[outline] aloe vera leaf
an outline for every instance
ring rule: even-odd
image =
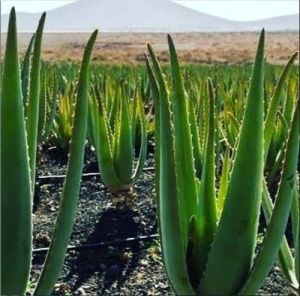
[[[285,237],[284,237],[282,241],[278,255],[279,260],[279,264],[282,271],[287,280],[292,283],[297,283],[293,258],[287,241]],[[263,187],[263,191],[262,206],[264,215],[266,219],[267,223],[269,223],[274,207],[272,200],[269,194],[266,182],[264,181]]]
[[[284,103],[284,108],[283,114],[286,122],[291,122],[293,114],[294,108],[294,104],[295,100],[294,95],[292,91],[293,87],[290,85],[288,85],[288,91],[286,97],[286,99]],[[296,97],[299,98],[299,93],[297,93]],[[300,87],[298,86],[297,86],[298,88]]]
[[[300,245],[299,240],[299,236],[300,236],[298,232],[297,237],[295,248],[295,267],[296,275],[298,283],[299,283],[300,279],[299,278],[299,263],[300,259],[299,252]]]
[[[160,129],[160,121],[159,98],[159,91],[156,79],[154,75],[153,70],[150,64],[148,56],[146,56],[146,67],[151,89],[151,93],[153,98],[154,105],[154,109],[155,131],[155,189],[157,202],[159,202],[159,196],[158,198],[159,190],[159,182],[160,178],[159,165],[159,153],[158,149],[160,141],[160,133],[159,135]]]
[[[33,34],[30,40],[30,42],[26,51],[24,58],[21,72],[22,88],[23,102],[26,110],[27,99],[28,95],[29,82],[30,66],[30,62],[32,51],[33,44],[35,39],[35,34]]]
[[[112,104],[111,109],[109,114],[109,118],[110,128],[113,130],[115,130],[115,123],[117,116],[117,110],[119,109],[120,101],[119,96],[120,96],[119,92],[119,88],[117,88],[115,94]]]
[[[121,104],[122,98],[120,98],[119,101],[118,108],[116,109],[115,116],[113,120],[113,132],[109,133],[111,136],[112,150],[113,156],[113,158],[114,160],[117,153],[118,150],[119,136],[121,128],[120,126],[121,124]]]
[[[57,81],[56,77],[54,77],[53,82],[51,97],[51,102],[49,114],[47,120],[44,131],[43,136],[43,140],[46,140],[49,136],[52,130],[57,109],[57,92],[58,90],[57,85]]]
[[[226,114],[230,120],[230,122],[228,124],[228,134],[230,137],[232,146],[233,148],[236,142],[236,138],[238,137],[238,133],[240,128],[240,125],[236,117],[230,112],[226,112]]]
[[[281,165],[284,157],[284,153],[285,143],[282,143],[282,148],[279,149],[279,151],[274,160],[274,162],[272,166],[270,171],[269,172],[268,179],[268,183],[273,184],[276,177],[277,172],[278,172]]]
[[[96,149],[96,118],[95,113],[97,109],[98,111],[98,104],[96,104],[95,99],[92,97],[96,95],[92,92],[91,93],[89,98],[88,109],[88,118],[87,133],[88,139],[91,145]]]
[[[277,111],[278,108],[280,103],[280,97],[284,83],[291,67],[293,64],[296,58],[298,53],[296,51],[290,58],[288,62],[284,68],[282,72],[275,88],[274,93],[271,99],[270,105],[268,110],[265,122],[264,139],[264,147],[265,159],[267,156],[268,152],[271,141],[273,130],[275,124]]]
[[[209,115],[208,106],[209,99],[208,101],[205,87],[201,88],[202,92],[200,98],[200,103],[199,124],[199,132],[200,146],[201,154],[203,155],[204,153],[206,140],[208,121],[208,113]]]
[[[294,187],[293,193],[293,197],[291,211],[291,216],[292,228],[294,247],[296,244],[297,236],[299,232],[299,221],[300,211],[299,206],[300,208],[299,201],[299,182],[298,179]]]
[[[262,284],[272,267],[274,263],[282,241],[290,212],[293,195],[294,184],[296,180],[297,164],[299,152],[299,104],[295,111],[289,138],[288,140],[285,161],[284,160],[282,175],[272,215],[260,250],[255,261],[247,281],[241,291],[241,294],[246,295],[255,294]]]
[[[295,186],[294,195],[294,200],[292,206],[292,219],[296,220],[298,221],[297,225],[294,226],[294,240],[295,254],[295,258],[294,262],[295,266],[295,272],[298,284],[298,289],[299,287],[299,281],[300,283],[299,276],[299,272],[300,258],[299,254],[300,250],[300,242],[299,244],[300,237],[299,233],[300,228],[300,224],[299,217],[300,216],[299,209],[299,175],[298,178],[298,187]]]
[[[159,151],[155,150],[159,155],[160,162],[159,167],[160,180],[159,183],[159,200],[158,204],[160,229],[160,234],[164,262],[167,272],[168,277],[175,293],[179,295],[196,295],[190,283],[186,263],[187,240],[186,231],[182,230],[182,225],[179,200],[177,194],[177,183],[175,172],[174,149],[171,119],[170,105],[167,91],[163,75],[155,54],[151,46],[148,43],[147,47],[153,66],[154,72],[159,89],[159,105],[160,139]]]
[[[173,90],[172,93],[172,109],[173,113],[174,135],[175,164],[178,193],[178,197],[180,205],[180,214],[182,218],[183,230],[186,235],[189,227],[190,220],[193,215],[197,215],[199,205],[197,187],[196,189],[194,160],[192,144],[191,131],[188,110],[179,63],[177,55],[172,38],[168,34],[168,41],[170,54],[170,58]]]
[[[47,106],[47,99],[46,80],[46,75],[45,71],[42,71],[41,74],[40,89],[39,108],[38,116],[39,116],[38,123],[37,138],[37,142],[39,143],[41,141],[44,130],[45,122],[46,122]]]
[[[284,118],[281,112],[279,112],[278,115],[280,121],[279,121],[282,125],[275,130],[272,139],[273,141],[270,146],[268,157],[268,159],[265,159],[266,164],[264,165],[269,167],[268,183],[272,184],[280,168],[284,158],[284,153],[286,146],[286,141],[290,127],[290,124],[287,123]],[[270,163],[269,165],[267,164]]]
[[[138,160],[137,165],[133,174],[132,179],[134,183],[141,174],[146,160],[147,152],[147,140],[146,121],[145,114],[143,108],[143,104],[141,96],[138,96],[137,99],[137,105],[136,105],[138,117],[140,123],[141,131],[141,145]]]
[[[254,65],[252,73],[246,106],[238,144],[224,205],[222,214],[211,249],[203,279],[201,283],[200,290],[204,295],[233,295],[237,293],[244,284],[248,276],[252,263],[255,247],[262,190],[263,170],[263,85],[264,43],[265,35],[263,29],[260,36]]]
[[[36,154],[37,144],[38,128],[39,110],[40,88],[40,80],[41,58],[41,51],[43,30],[46,16],[46,13],[43,13],[39,22],[35,37],[34,44],[31,70],[30,77],[30,82],[28,99],[27,114],[27,127],[26,125],[30,166],[32,187],[32,191],[34,192],[36,163]]]
[[[199,131],[196,118],[192,100],[189,100],[189,111],[191,128],[192,142],[193,151],[195,162],[194,167],[195,165],[196,174],[196,176],[200,181],[201,177],[202,167],[202,163],[201,159],[202,159],[200,148]]]
[[[300,284],[298,284],[295,272],[295,266],[291,252],[285,236],[284,236],[278,255],[279,265],[283,273],[286,278],[292,285],[296,286]],[[277,90],[275,90],[274,94],[268,114],[269,122],[265,121],[265,135],[267,129],[269,129],[268,133],[271,140],[273,133],[273,127],[271,128],[272,118],[276,121],[276,116],[277,110],[279,106],[279,101],[274,103],[274,99],[279,99],[279,94],[275,95],[278,91],[278,87],[282,88],[283,82],[287,74],[289,69],[293,63],[298,53],[295,53],[289,60],[281,75],[281,76],[277,84]],[[264,186],[262,204],[263,212],[265,217],[268,222],[273,211],[273,202],[268,192],[267,186],[264,181]],[[285,145],[284,140],[281,140],[282,144],[281,149],[279,149],[279,154],[278,154],[270,173],[269,179],[272,184],[275,175],[283,161]],[[283,133],[287,139],[289,126],[281,112],[278,113],[280,119],[282,123]],[[264,148],[269,149],[271,142],[269,145]],[[267,160],[265,157],[265,161]],[[295,238],[295,234],[293,237]]]
[[[19,67],[15,9],[12,8],[9,19],[6,48],[4,60],[4,65],[1,100],[1,291],[0,295],[24,295],[27,287],[31,262],[32,231],[31,218],[31,198],[32,200],[31,188],[29,164],[23,107],[20,72]]]
[[[99,130],[100,126],[100,121],[99,117],[102,116],[102,111],[105,115],[105,119],[107,119],[106,123],[108,120],[106,116],[106,109],[102,110],[102,102],[99,96],[100,96],[99,91],[95,85],[94,87],[92,87],[89,99],[89,104],[88,125],[88,134],[90,137],[91,144],[93,145],[96,150],[97,159],[98,155],[97,149],[99,149],[100,134]],[[108,143],[110,146],[110,137]],[[108,133],[110,133],[110,129],[108,129]],[[98,164],[99,162],[99,158],[98,160]]]
[[[94,105],[91,105],[91,109],[93,115],[94,125],[92,130],[94,135],[95,142],[95,146],[97,158],[99,154],[104,152],[101,152],[106,150],[101,148],[107,148],[107,152],[111,152],[108,154],[110,158],[110,164],[112,164],[111,143],[111,133],[110,129],[108,125],[108,121],[106,111],[101,100],[94,100]],[[103,132],[105,137],[106,135],[107,137],[105,141],[105,145],[104,143],[102,147],[100,144],[103,138]],[[100,171],[101,169],[99,159],[98,158],[99,167]],[[103,128],[104,130],[101,129]],[[103,146],[106,145],[108,146]]]
[[[140,81],[138,81],[136,88],[135,86],[133,101],[132,99],[132,103],[130,106],[130,113],[132,133],[132,144],[134,149],[136,147],[136,143],[137,125],[138,113],[137,102],[140,96],[141,96],[139,92],[140,90],[140,86],[139,88]]]
[[[209,118],[207,139],[206,141],[203,165],[203,170],[201,178],[201,183],[199,193],[199,210],[197,220],[198,225],[194,232],[196,234],[194,251],[193,249],[191,252],[190,264],[188,264],[191,282],[196,291],[204,271],[209,252],[216,228],[217,215],[216,212],[215,181],[215,122],[214,118],[215,116],[214,111],[215,97],[212,82],[209,78],[207,84],[208,82],[209,112]]]
[[[133,153],[132,136],[131,123],[129,113],[128,103],[127,98],[122,98],[121,100],[119,126],[117,143],[116,150],[114,162],[116,171],[119,178],[120,182],[124,185],[130,184],[132,175],[133,165]]]
[[[299,219],[300,214],[299,205],[299,175],[294,186],[293,197],[291,212],[292,227],[293,235],[293,239],[295,251],[294,262],[295,268],[294,272],[296,277],[296,280],[294,280],[290,281],[295,288],[299,289],[299,237],[299,223],[300,217]]]
[[[87,124],[88,106],[89,80],[89,67],[92,51],[98,32],[96,29],[91,36],[87,44],[85,49],[79,76],[78,90],[75,111],[72,135],[70,146],[70,154],[68,163],[67,172],[59,209],[50,246],[43,269],[33,295],[50,295],[61,270],[63,266],[64,260],[73,226],[75,219],[76,209],[80,186],[83,163]]]
[[[280,121],[281,127],[281,140],[280,138],[281,142],[287,141],[286,140],[288,136],[289,129],[289,125],[285,119],[282,113],[283,112],[278,112],[278,117]]]
[[[231,166],[231,162],[229,154],[230,149],[228,148],[227,147],[223,160],[223,164],[221,176],[220,180],[220,184],[218,192],[217,205],[218,214],[218,218],[222,217],[221,216],[225,200],[226,194],[227,196],[228,183],[230,170]]]

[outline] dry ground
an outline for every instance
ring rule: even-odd
[[[226,63],[238,63],[251,62],[257,45],[258,37],[258,33],[173,33],[172,35],[182,60],[186,62],[201,63],[217,62]],[[94,54],[94,62],[117,63],[138,63],[143,62],[144,58],[145,46],[147,42],[151,43],[158,52],[161,59],[165,61],[168,59],[166,34],[160,33],[100,33],[96,46]],[[89,33],[46,33],[44,36],[43,55],[43,59],[51,62],[58,61],[80,61],[82,54],[84,45],[88,38]],[[267,55],[269,63],[282,64],[287,60],[289,55],[295,51],[299,50],[299,32],[287,32],[283,33],[268,33],[266,46],[267,50]],[[29,41],[31,34],[27,33],[22,33],[18,36],[22,55],[23,54]],[[6,37],[6,33],[1,33],[1,38],[2,42],[1,47],[3,55]]]

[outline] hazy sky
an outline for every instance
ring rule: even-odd
[[[182,0],[176,1],[180,4],[209,14],[233,20],[242,21],[253,20],[277,16],[298,13],[299,9],[299,0],[259,0],[261,1],[253,0],[233,0],[229,1],[225,0]],[[65,1],[49,0],[36,0],[32,1],[20,0],[1,0],[1,14],[8,13],[12,6],[16,7],[17,11],[36,12],[41,12],[56,8],[70,3],[75,1],[63,0]],[[84,0],[87,1],[100,1],[98,0]]]

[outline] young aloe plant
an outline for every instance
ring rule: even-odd
[[[127,190],[131,188],[133,183],[137,180],[141,173],[145,162],[147,150],[147,137],[144,111],[141,96],[136,96],[131,113],[128,104],[127,97],[115,98],[112,104],[111,113],[109,117],[106,105],[97,87],[95,87],[93,96],[91,97],[89,107],[89,125],[90,139],[92,144],[95,148],[97,158],[102,179],[105,185],[110,189],[115,192]],[[137,165],[133,173],[133,159],[134,161],[133,149],[135,128],[137,121],[140,121],[141,133],[141,142],[139,155]]]
[[[25,117],[24,112],[18,54],[16,20],[15,8],[12,8],[10,15],[6,48],[4,60],[3,83],[1,98],[1,232],[1,295],[25,295],[28,284],[32,255],[32,212],[33,190],[30,169],[29,153],[27,143]],[[58,215],[50,248],[42,275],[36,288],[35,295],[50,295],[62,266],[68,242],[74,221],[77,198],[79,192],[80,180],[82,170],[86,128],[87,124],[89,77],[88,72],[91,53],[98,31],[95,31],[88,42],[83,59],[78,86],[78,92],[69,160],[67,174]],[[34,105],[28,105],[28,113],[33,112],[29,109]],[[37,57],[36,66],[41,62]]]
[[[53,131],[51,139],[52,144],[57,146],[66,151],[68,151],[71,137],[72,133],[72,120],[75,110],[75,105],[74,107],[75,99],[75,93],[76,91],[74,83],[70,81],[66,81],[66,79],[63,79],[65,84],[65,89],[64,87],[63,93],[58,94],[57,111],[54,120],[53,127]]]
[[[295,112],[287,146],[286,156],[283,167],[282,178],[263,244],[254,262],[253,260],[257,237],[258,223],[264,179],[263,173],[264,161],[264,124],[263,119],[264,102],[263,97],[264,29],[261,34],[252,73],[243,120],[237,142],[232,165],[227,154],[224,158],[223,179],[217,195],[215,187],[215,166],[214,147],[215,139],[214,100],[215,96],[211,82],[208,83],[209,103],[209,116],[201,179],[199,180],[195,172],[188,101],[183,86],[180,67],[172,39],[168,36],[171,64],[172,82],[172,91],[168,91],[165,80],[152,48],[147,46],[152,63],[147,65],[154,92],[158,90],[158,101],[159,119],[155,126],[159,129],[159,145],[157,149],[159,165],[158,198],[160,232],[164,261],[168,276],[176,294],[181,295],[233,295],[237,294],[248,295],[255,295],[276,259],[285,230],[292,200],[299,145],[299,118],[298,111]],[[229,178],[228,186],[224,186],[227,178]]]

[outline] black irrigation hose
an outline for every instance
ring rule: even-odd
[[[93,249],[110,246],[115,245],[119,245],[136,242],[139,241],[145,241],[156,238],[160,235],[157,234],[153,234],[146,236],[142,236],[124,239],[118,239],[110,241],[106,241],[92,244],[87,244],[75,246],[70,246],[66,249],[69,251],[74,250],[82,250]],[[42,176],[38,176],[38,179],[42,180],[51,179],[62,179],[66,177],[66,175],[46,175]],[[101,175],[97,172],[93,172],[95,173],[88,173],[82,174],[82,178],[87,178]],[[50,247],[45,247],[47,248],[38,248],[33,250],[33,253],[44,253],[48,251]],[[145,171],[150,171],[154,170],[154,167],[148,167],[143,169]]]
[[[80,245],[76,246],[69,246],[67,250],[69,251],[74,250],[83,250],[100,248],[109,246],[126,244],[135,242],[140,241],[145,241],[153,239],[158,237],[160,235],[156,234],[150,234],[152,235],[148,235],[130,238],[122,239],[117,239],[110,241],[106,241],[97,243]],[[50,247],[45,247],[47,248],[38,248],[33,250],[33,253],[44,253],[48,251]]]
[[[62,179],[66,177],[66,175],[46,175],[42,176],[38,176],[37,178],[41,180],[52,179]],[[99,176],[101,174],[98,172],[95,172],[91,173],[86,173],[82,174],[83,179],[84,178],[87,178],[95,176]],[[152,167],[146,167],[148,168],[144,168],[143,171],[152,171],[156,168]]]
[[[67,176],[65,175],[45,175],[41,176],[38,176],[38,179],[42,180],[49,179],[63,179]],[[88,177],[99,176],[100,174],[96,172],[94,173],[88,173],[82,174],[82,177]]]

